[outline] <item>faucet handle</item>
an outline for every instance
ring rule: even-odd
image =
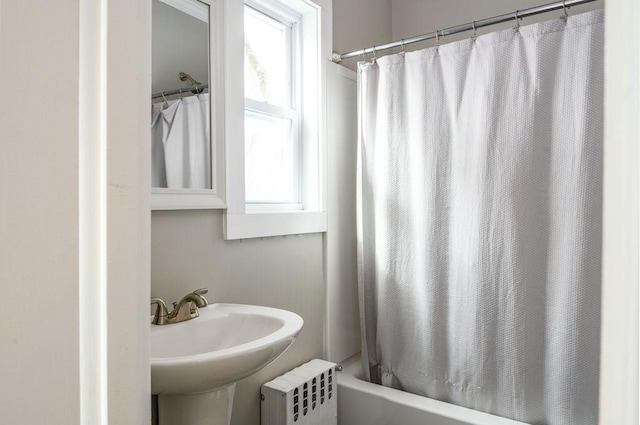
[[[157,307],[153,317],[152,323],[156,325],[164,325],[166,322],[168,316],[168,312],[165,304],[162,299],[156,297],[152,297],[150,301],[150,305],[157,305]]]
[[[194,294],[203,295],[208,293],[209,292],[208,288],[201,288],[194,291],[193,292]]]

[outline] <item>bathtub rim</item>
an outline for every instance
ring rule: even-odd
[[[434,415],[440,415],[449,419],[459,421],[463,423],[478,425],[529,425],[529,424],[460,406],[375,384],[363,380],[361,356],[360,352],[341,363],[343,369],[337,375],[338,393],[341,394],[341,387],[365,393],[374,397],[411,408],[424,411]]]

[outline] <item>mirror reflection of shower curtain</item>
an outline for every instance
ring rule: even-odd
[[[596,425],[598,420],[603,116],[603,12],[597,11],[494,33],[414,52],[387,56],[359,66],[358,81],[359,138],[358,163],[358,263],[364,373],[371,381],[448,402],[537,425]]]
[[[209,93],[158,103],[152,105],[152,187],[169,188],[183,188],[206,189],[211,188],[210,116],[209,109]]]

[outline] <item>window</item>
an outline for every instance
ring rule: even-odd
[[[226,0],[225,22],[243,22],[243,26],[229,25],[225,28],[225,89],[225,130],[227,165],[226,188],[225,239],[233,239],[319,232],[326,232],[327,220],[325,204],[325,145],[323,137],[322,59],[330,60],[330,34],[321,34],[321,17],[331,20],[331,2],[327,0],[247,0],[243,3],[232,0]],[[324,28],[330,29],[330,22],[325,22]]]
[[[244,75],[245,109],[244,123],[245,131],[245,198],[249,209],[302,209],[300,180],[301,166],[300,156],[302,151],[299,121],[300,102],[296,95],[299,91],[299,42],[297,38],[297,23],[301,17],[294,12],[282,9],[268,12],[256,5],[244,5]]]

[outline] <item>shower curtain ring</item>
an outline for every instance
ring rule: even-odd
[[[516,26],[514,27],[517,31],[520,27],[520,23],[519,19],[520,19],[518,15],[520,11],[516,10],[514,16],[515,14]]]
[[[439,31],[441,30],[436,30],[435,39],[436,37],[436,42],[435,47],[438,48],[440,44],[439,37]]]
[[[473,32],[472,39],[475,40],[477,38],[477,34],[476,21],[473,21],[472,24]]]
[[[372,54],[373,55],[372,58],[372,63],[376,62],[377,59],[376,54],[376,47],[375,45],[371,48],[373,49]]]
[[[564,13],[564,15],[563,19],[565,19],[565,21],[568,17],[568,14],[566,4],[566,0],[563,0],[562,5]]]
[[[405,52],[405,50],[404,39],[401,39],[401,46],[402,50],[401,53],[404,54]]]

